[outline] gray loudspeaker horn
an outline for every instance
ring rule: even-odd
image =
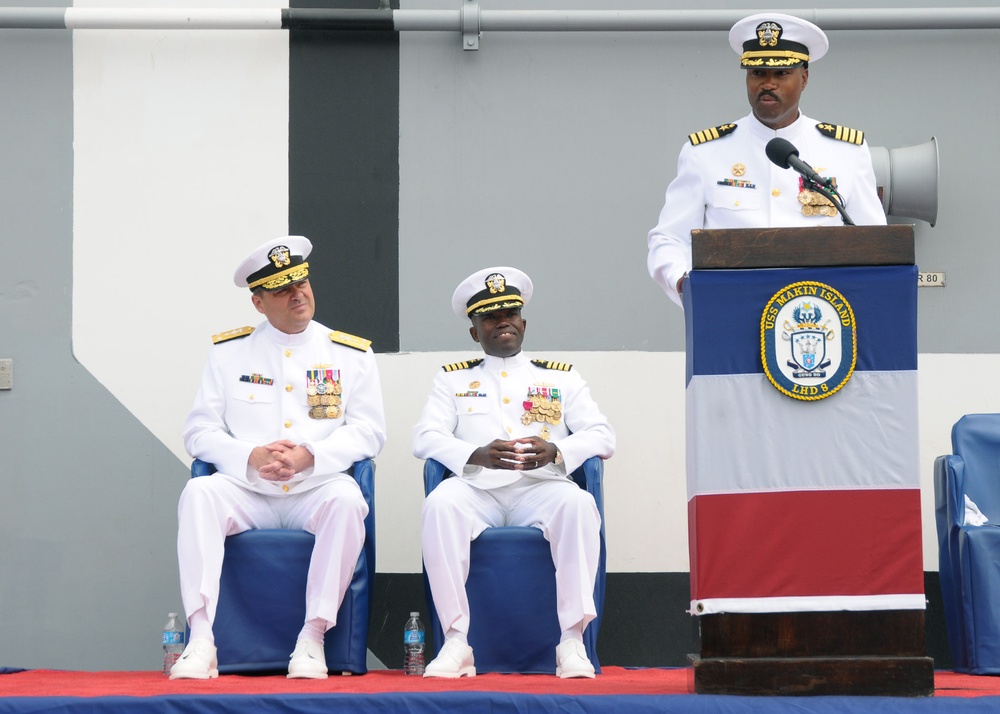
[[[881,147],[870,147],[877,185],[886,215],[914,218],[928,222],[933,227],[937,219],[939,162],[936,138],[932,137],[928,142],[915,146],[893,149]]]

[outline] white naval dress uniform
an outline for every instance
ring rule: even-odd
[[[333,331],[313,321],[304,332],[289,336],[263,321],[250,335],[216,344],[211,350],[197,397],[184,426],[184,446],[192,456],[215,464],[218,473],[189,480],[179,502],[178,552],[182,598],[187,616],[204,607],[210,622],[214,622],[226,536],[257,528],[304,529],[316,535],[307,581],[306,621],[322,617],[332,628],[364,542],[364,519],[369,510],[354,479],[347,473],[355,461],[376,456],[385,442],[385,423],[381,390],[375,357],[363,340],[358,349],[332,340]],[[314,466],[283,482],[264,480],[247,462],[254,447],[283,439],[305,446],[314,454]],[[338,418],[311,419],[306,393],[310,369],[339,378],[342,401]]]
[[[802,115],[788,127],[772,130],[751,114],[736,122],[737,128],[725,136],[696,145],[689,142],[680,151],[676,178],[668,186],[658,223],[648,234],[648,271],[674,302],[682,304],[675,284],[691,267],[691,230],[700,229],[843,225],[840,213],[805,215],[799,199],[799,174],[791,169],[783,169],[770,161],[765,152],[765,145],[776,136],[787,139],[798,149],[800,157],[825,178],[834,178],[848,214],[857,225],[885,225],[886,219],[877,191],[870,152],[866,143],[858,145],[829,137],[817,129],[819,122]]]
[[[593,498],[566,476],[592,455],[607,459],[614,453],[615,433],[591,396],[586,383],[576,370],[540,367],[522,353],[507,359],[489,356],[469,363],[471,367],[439,372],[421,416],[413,431],[413,454],[420,459],[435,458],[458,476],[444,480],[424,501],[422,543],[424,561],[435,604],[444,632],[455,629],[468,635],[470,614],[465,585],[469,570],[470,543],[490,526],[514,525],[540,528],[550,544],[556,571],[558,617],[563,631],[597,616],[593,596],[599,553],[600,516]],[[501,470],[470,466],[467,462],[474,451],[496,439],[509,440],[539,435],[556,445],[565,461],[529,471]],[[563,407],[558,423],[533,421],[525,424],[531,394],[542,392],[542,403],[557,397]]]

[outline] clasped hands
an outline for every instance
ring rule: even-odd
[[[279,440],[269,444],[256,447],[252,450],[249,460],[249,465],[256,468],[262,479],[273,481],[288,481],[298,473],[312,466],[314,462],[314,456],[309,450],[288,440]]]
[[[543,440],[537,437],[529,437],[510,441],[496,440],[475,450],[469,459],[468,464],[496,469],[517,470],[533,470],[555,461],[557,450],[555,444]]]

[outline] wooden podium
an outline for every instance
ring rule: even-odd
[[[687,466],[692,614],[700,619],[701,653],[692,657],[696,693],[776,695],[880,695],[925,696],[933,694],[933,660],[925,656],[916,383],[916,271],[912,226],[865,226],[693,231],[693,269],[684,285],[687,341]]]

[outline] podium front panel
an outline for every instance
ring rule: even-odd
[[[692,271],[684,287],[687,339],[687,467],[692,613],[697,613],[924,609],[918,450],[916,316],[917,267],[913,266]],[[834,377],[792,384],[780,372]],[[771,325],[764,313],[782,304],[783,324]],[[788,310],[808,321],[804,330],[788,324]],[[813,299],[816,294],[838,297],[827,303]]]

